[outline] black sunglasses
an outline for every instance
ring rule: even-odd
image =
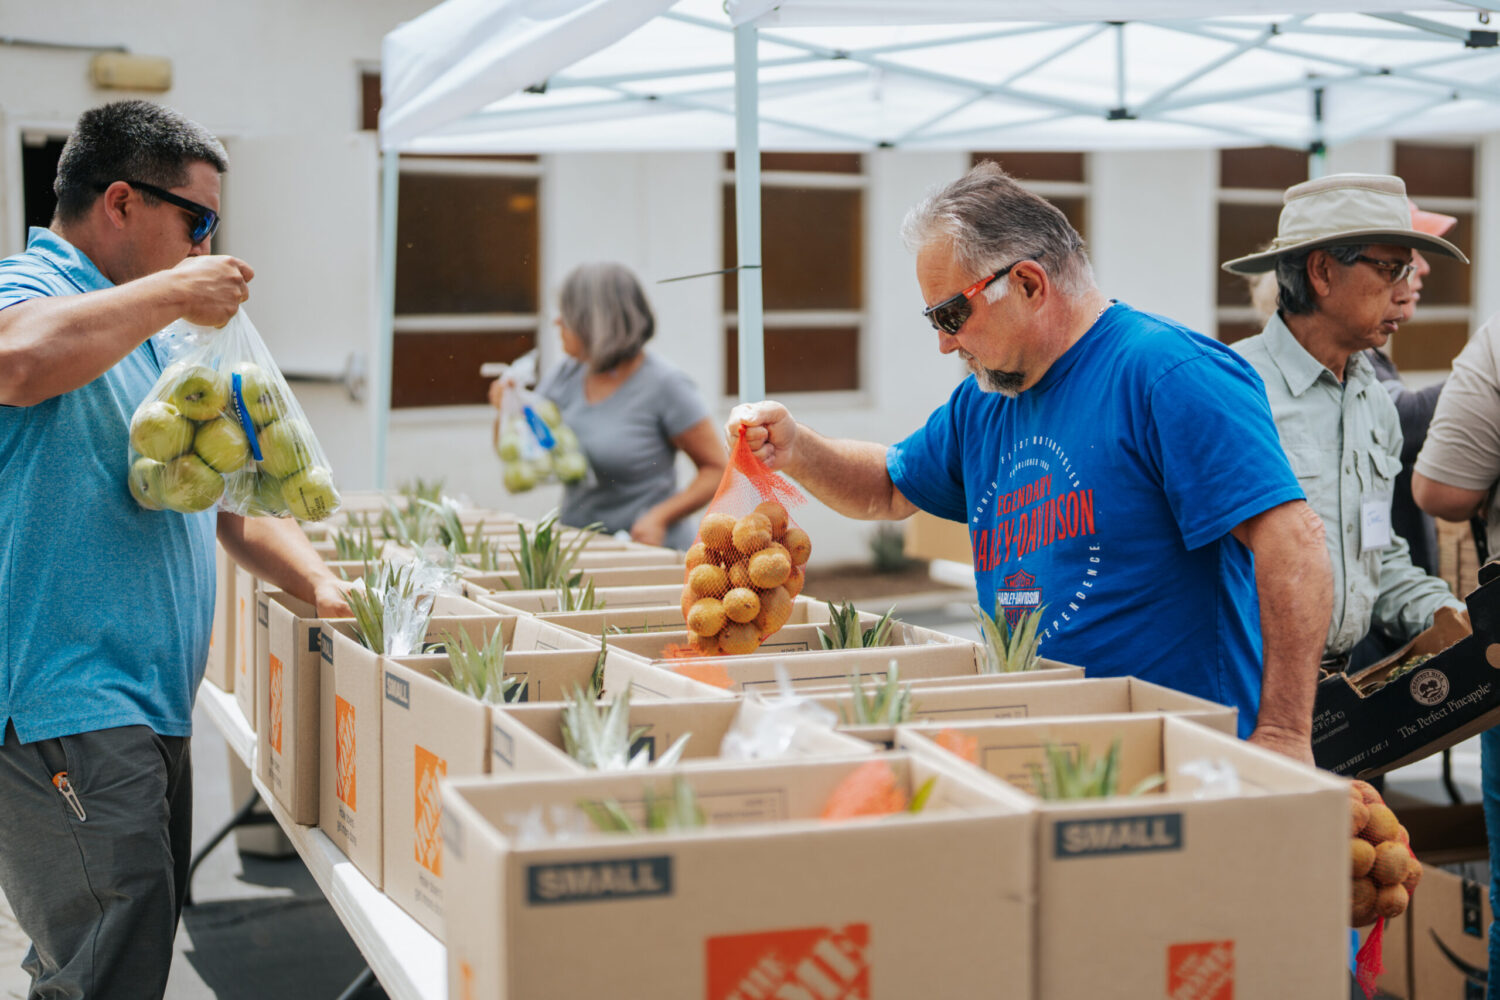
[[[1022,258],[978,281],[952,296],[927,308],[923,312],[935,330],[955,336],[971,315],[970,300],[991,283],[1006,275],[1016,266],[1024,261],[1040,259],[1041,254]]]
[[[130,180],[123,181],[134,189],[145,192],[163,201],[189,212],[195,218],[189,234],[192,244],[196,245],[212,238],[218,229],[221,219],[218,213],[212,209],[151,184]],[[96,184],[96,189],[102,192],[109,187],[109,183]]]

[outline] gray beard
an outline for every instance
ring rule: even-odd
[[[1025,373],[985,368],[978,365],[972,357],[965,352],[962,356],[970,370],[975,376],[976,382],[983,392],[996,393],[1013,398],[1019,395],[1025,382]]]

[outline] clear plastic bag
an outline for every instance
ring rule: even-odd
[[[527,389],[508,375],[506,389],[501,401],[500,432],[497,443],[497,452],[501,460],[503,483],[507,491],[514,494],[528,491],[538,485],[555,480],[564,484],[575,484],[590,481],[591,471],[576,433],[564,423],[555,403]]]
[[[214,507],[237,514],[256,516],[292,516],[309,521],[323,520],[339,508],[340,500],[329,462],[298,403],[243,308],[221,329],[202,328],[179,321],[155,336],[154,343],[169,363],[131,419],[127,463],[131,494],[143,508],[191,513]]]

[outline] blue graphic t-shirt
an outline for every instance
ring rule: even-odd
[[[1261,380],[1252,367],[1227,347],[1166,319],[1116,304],[1030,389],[1014,399],[984,392],[968,377],[917,433],[887,450],[887,467],[897,488],[921,510],[969,524],[980,604],[993,613],[998,605],[1014,623],[1022,612],[1044,605],[1042,654],[1083,667],[1090,676],[1135,676],[1238,708],[1241,737],[1253,731],[1263,670],[1252,553],[1229,534],[1239,523],[1276,505],[1304,497],[1280,444]]]
[[[0,407],[0,742],[10,721],[22,743],[114,727],[144,724],[163,736],[190,736],[194,695],[206,663],[215,593],[214,553],[215,511],[188,514],[145,510],[131,497],[126,480],[129,421],[163,369],[150,339],[89,384],[28,407]],[[73,295],[114,287],[87,256],[51,231],[33,227],[26,252],[0,260],[0,310],[17,307],[32,298]]]

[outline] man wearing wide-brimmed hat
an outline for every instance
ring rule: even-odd
[[[1391,500],[1403,441],[1397,412],[1363,351],[1384,345],[1410,312],[1414,251],[1467,260],[1452,243],[1414,228],[1403,181],[1396,177],[1341,173],[1288,188],[1275,239],[1266,250],[1224,263],[1224,269],[1245,275],[1275,270],[1278,288],[1277,309],[1261,334],[1233,345],[1262,376],[1283,447],[1312,504],[1324,521],[1334,576],[1334,610],[1325,648],[1325,664],[1342,669],[1349,652],[1374,625],[1395,639],[1406,640],[1431,625],[1435,609],[1446,604],[1463,610],[1444,582],[1413,566],[1407,544],[1391,529]]]

